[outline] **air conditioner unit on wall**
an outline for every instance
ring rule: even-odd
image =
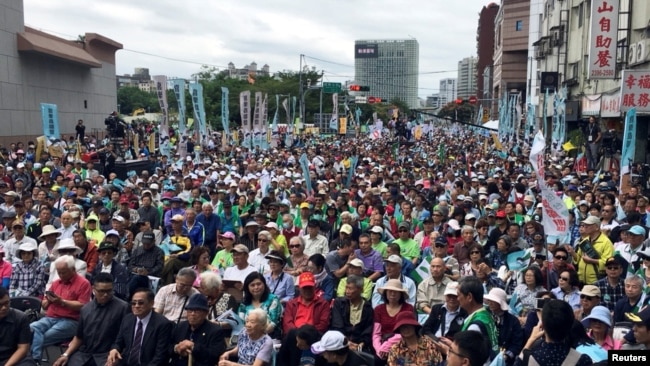
[[[631,45],[630,43],[628,54],[628,65],[633,65],[637,63],[637,43],[632,43]]]
[[[637,64],[646,63],[644,62],[650,61],[650,40],[648,39],[644,39],[638,42],[637,43],[637,53],[636,62]]]

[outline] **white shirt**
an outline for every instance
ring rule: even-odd
[[[232,266],[227,268],[224,272],[223,279],[226,280],[230,280],[239,281],[243,283],[246,277],[251,273],[256,272],[256,268],[250,265],[244,269],[240,269],[236,266]]]
[[[267,248],[267,253],[262,254],[259,248],[254,250],[249,253],[248,262],[250,266],[254,268],[259,272],[264,274],[265,273],[270,272],[270,268],[268,263],[268,259],[265,258],[269,251]]]
[[[308,256],[319,253],[326,257],[329,251],[329,246],[327,238],[325,236],[318,234],[315,238],[311,239],[309,235],[304,236],[303,238],[305,242],[305,246],[304,253]]]

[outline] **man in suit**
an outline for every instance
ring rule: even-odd
[[[154,303],[154,293],[149,289],[139,289],[132,295],[131,304],[132,314],[128,314],[124,317],[120,327],[120,331],[109,353],[107,366],[119,365],[128,366],[160,366],[167,365],[169,360],[168,353],[170,338],[173,328],[173,323],[161,315],[153,311]]]
[[[172,362],[169,364],[176,366],[188,366],[188,354],[192,354],[194,366],[214,366],[219,360],[226,347],[225,342],[225,331],[218,325],[207,320],[209,308],[207,299],[204,295],[197,293],[190,298],[185,308],[187,313],[187,321],[180,322],[172,334],[172,341],[170,345]]]
[[[449,282],[446,286],[444,293],[446,303],[434,305],[431,309],[430,314],[421,330],[421,334],[435,339],[445,337],[453,339],[454,334],[460,331],[464,321],[467,316],[467,312],[461,308],[458,299],[457,292],[458,282]]]

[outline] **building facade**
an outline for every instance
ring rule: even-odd
[[[370,90],[367,95],[381,98],[388,101],[397,98],[407,103],[412,108],[419,107],[418,88],[419,58],[419,45],[416,39],[408,39],[406,40],[359,40],[355,41],[354,55],[355,59],[355,83],[364,86],[369,86]]]
[[[439,81],[440,107],[444,106],[447,104],[455,101],[457,97],[457,79],[453,78],[446,78]]]
[[[495,3],[491,3],[486,6],[484,6],[479,14],[479,18],[477,32],[477,57],[476,65],[477,97],[482,105],[490,106],[492,97],[492,84],[491,71],[493,63],[494,47],[494,22],[499,9],[499,5]]]
[[[258,70],[257,63],[253,61],[250,65],[246,65],[242,68],[236,68],[233,62],[229,62],[228,69],[223,71],[230,78],[246,81],[250,81],[249,77],[253,79],[258,75],[266,76],[270,76],[270,69],[269,65],[265,64],[262,68]]]
[[[566,127],[569,133],[584,126],[589,117],[594,116],[600,124],[601,130],[614,131],[621,137],[623,132],[625,114],[621,110],[621,85],[624,70],[650,70],[650,46],[648,42],[650,11],[650,2],[641,0],[622,0],[605,2],[596,0],[588,1],[583,0],[561,1],[544,0],[539,37],[535,42],[534,54],[538,62],[537,78],[541,79],[542,73],[553,73],[557,75],[558,88],[567,87],[567,107]],[[588,73],[590,63],[589,54],[593,3],[598,7],[618,5],[618,25],[615,42],[616,50],[609,61],[615,68],[615,73],[611,77],[591,78]],[[648,151],[650,112],[637,112],[636,143],[635,161],[650,162]],[[538,108],[537,117],[541,120],[542,108]],[[541,89],[544,80],[538,80]],[[540,122],[549,125],[550,120]]]
[[[495,118],[499,100],[504,93],[521,93],[521,101],[525,103],[527,79],[528,49],[530,6],[530,0],[502,0],[495,21],[495,33],[493,67],[492,117]]]
[[[77,41],[65,40],[25,26],[23,0],[0,0],[0,14],[4,14],[4,21],[0,22],[0,67],[0,122],[3,128],[3,132],[0,137],[0,143],[7,144],[11,142],[32,140],[43,134],[40,103],[56,104],[58,108],[59,128],[61,133],[67,135],[74,132],[74,127],[79,119],[84,119],[88,133],[94,128],[104,129],[104,118],[116,109],[115,52],[122,48],[121,44],[95,33],[87,33]]]
[[[458,71],[456,83],[456,98],[467,99],[471,96],[476,96],[477,92],[477,57],[466,57],[458,62]]]

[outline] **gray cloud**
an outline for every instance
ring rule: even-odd
[[[385,0],[335,0],[319,1],[273,0],[214,1],[194,0],[144,0],[136,2],[129,0],[69,0],[64,2],[47,0],[24,0],[25,20],[27,24],[65,38],[74,38],[86,32],[96,32],[122,43],[125,49],[117,53],[117,73],[132,73],[134,67],[149,67],[151,74],[164,74],[169,76],[188,77],[199,70],[199,64],[209,64],[224,67],[231,61],[240,67],[255,60],[259,65],[269,64],[272,70],[298,70],[300,53],[306,55],[308,65],[326,70],[326,80],[343,82],[354,77],[353,43],[355,39],[416,38],[420,46],[420,73],[453,70],[449,73],[422,74],[419,79],[419,95],[423,97],[437,91],[440,78],[455,77],[458,60],[476,53],[476,30],[479,12],[489,0],[406,0],[398,2]],[[199,63],[180,62],[129,51],[131,50]]]

